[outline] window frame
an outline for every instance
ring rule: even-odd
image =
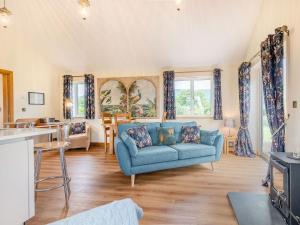
[[[198,75],[196,76],[175,76],[175,84],[177,80],[178,81],[190,81],[191,99],[192,104],[191,109],[191,114],[189,115],[176,115],[177,118],[213,118],[214,112],[214,82],[213,75]],[[210,80],[211,84],[210,97],[210,104],[211,106],[210,115],[198,115],[194,114],[194,107],[195,103],[194,94],[194,82],[200,80]],[[176,93],[175,95],[175,104],[176,102]]]
[[[81,115],[79,114],[78,105],[78,85],[82,84],[84,87],[84,81],[80,80],[76,81],[73,81],[72,88],[72,104],[73,102],[72,108],[72,112],[73,116],[71,117],[76,118],[85,118],[85,114]]]

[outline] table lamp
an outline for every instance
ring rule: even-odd
[[[227,118],[226,120],[225,118],[224,125],[224,126],[229,128],[229,132],[228,137],[229,137],[233,136],[231,134],[231,128],[234,128],[235,126],[235,120],[232,118]]]
[[[66,99],[65,102],[65,106],[67,109],[72,111],[73,105],[73,103],[71,99]],[[70,123],[72,120],[72,112],[71,114]]]

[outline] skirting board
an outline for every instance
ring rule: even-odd
[[[286,225],[285,221],[279,212],[273,207],[267,194],[262,194],[242,192],[230,192],[227,196],[232,207],[239,225]]]
[[[96,147],[104,148],[104,143],[96,142],[91,142],[91,146]]]

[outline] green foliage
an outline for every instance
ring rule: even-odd
[[[180,89],[175,91],[176,105],[176,114],[179,115],[189,115],[193,114],[194,115],[207,116],[211,114],[211,113],[210,90],[195,90],[194,93],[194,101],[192,100],[191,91],[187,89],[187,90]]]
[[[85,114],[85,101],[84,96],[80,96],[78,99],[78,113],[80,116],[84,116]]]

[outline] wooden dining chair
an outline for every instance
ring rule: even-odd
[[[110,142],[112,139],[111,134],[112,124],[113,120],[112,122],[113,115],[110,113],[103,112],[101,115],[102,119],[102,124],[104,132],[104,144],[105,152],[106,154],[108,147],[107,149],[108,143],[108,138],[110,138]],[[112,142],[111,144],[113,144]]]
[[[166,122],[167,118],[167,112],[163,112],[162,121],[162,122]]]
[[[116,114],[114,115],[114,119],[116,126],[116,135],[118,135],[118,125],[122,124],[131,123],[132,121],[131,113],[118,113],[120,114]]]
[[[115,124],[117,125],[121,124],[130,123],[132,121],[131,114],[132,113],[121,113],[119,114],[115,114],[114,116]]]

